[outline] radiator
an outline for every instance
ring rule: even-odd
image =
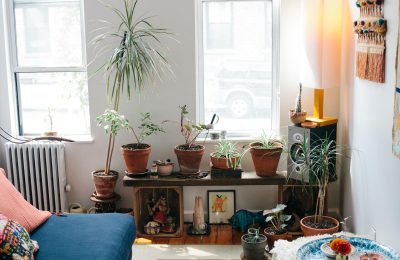
[[[65,145],[60,142],[37,142],[36,141],[23,144],[15,144],[9,142],[5,144],[6,151],[7,173],[7,177],[19,191],[28,202],[39,209],[54,212],[65,212],[67,203],[66,198],[66,183],[65,164],[64,151]]]

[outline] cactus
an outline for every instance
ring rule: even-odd
[[[295,112],[297,113],[301,113],[302,111],[302,98],[301,100],[302,92],[302,83],[299,83],[299,93],[296,100],[296,107]]]

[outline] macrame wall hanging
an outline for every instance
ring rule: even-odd
[[[356,76],[362,79],[380,83],[385,83],[385,52],[387,24],[383,14],[383,0],[357,0],[356,4],[360,9],[360,18],[354,22],[354,30],[358,37],[356,51]]]

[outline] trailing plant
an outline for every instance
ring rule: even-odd
[[[137,127],[139,131],[140,132],[136,132],[132,126],[129,126],[130,131],[131,130],[135,137],[136,141],[135,147],[139,148],[139,149],[143,146],[143,142],[146,137],[160,133],[165,133],[165,130],[161,126],[156,124],[152,122],[151,118],[151,114],[148,112],[144,113],[140,113],[140,118],[141,124]],[[125,145],[124,148],[127,148],[127,145]]]
[[[301,113],[303,111],[302,108],[302,83],[299,83],[299,93],[296,100],[296,107],[295,112],[297,113]]]
[[[107,155],[106,159],[105,174],[108,175],[110,171],[111,162],[115,143],[115,137],[121,129],[130,129],[129,121],[122,115],[118,114],[115,110],[106,109],[104,113],[96,118],[98,125],[100,126],[104,124],[104,128],[105,132],[109,136],[108,143]]]
[[[103,69],[107,79],[106,86],[106,91],[109,102],[114,110],[118,111],[121,95],[125,92],[129,100],[133,91],[141,92],[147,80],[160,79],[162,74],[167,74],[172,73],[161,43],[161,37],[171,35],[166,29],[155,27],[150,20],[151,16],[138,16],[137,13],[138,0],[124,0],[124,7],[122,11],[110,5],[102,3],[111,10],[120,20],[119,26],[115,27],[109,26],[110,22],[106,21],[100,21],[107,25],[99,30],[105,29],[110,30],[96,36],[91,42],[98,51],[96,57],[100,56],[109,51],[109,44],[113,43],[116,41],[120,43],[115,47],[108,61],[99,68],[97,72]]]
[[[180,130],[185,140],[185,144],[180,147],[187,149],[191,149],[193,147],[196,140],[203,130],[207,130],[208,129],[207,125],[203,124],[197,124],[192,122],[187,116],[189,113],[187,109],[187,105],[182,105],[184,106],[179,106],[180,110]]]
[[[285,222],[289,221],[291,219],[291,215],[287,215],[283,214],[284,209],[286,208],[286,204],[278,204],[276,207],[270,210],[264,210],[263,215],[266,216],[266,217],[265,221],[272,224],[272,231],[276,234],[282,234],[286,232],[286,228],[287,224]]]
[[[236,168],[240,167],[241,163],[241,159],[243,155],[243,152],[240,152],[237,148],[237,147],[236,143],[231,142],[227,140],[219,140],[217,144],[216,146],[215,144],[215,150],[212,155],[214,157],[218,159],[222,158],[226,158],[227,159],[226,164],[226,166],[232,168],[236,169]],[[234,161],[233,158],[238,158]]]

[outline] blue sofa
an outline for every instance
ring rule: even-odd
[[[136,229],[133,216],[123,214],[111,213],[109,214],[69,214],[61,216],[53,215],[41,226],[31,233],[31,238],[37,241],[40,248],[35,256],[35,260],[88,260],[92,259],[101,260],[130,260],[132,256],[132,246],[136,233]]]

